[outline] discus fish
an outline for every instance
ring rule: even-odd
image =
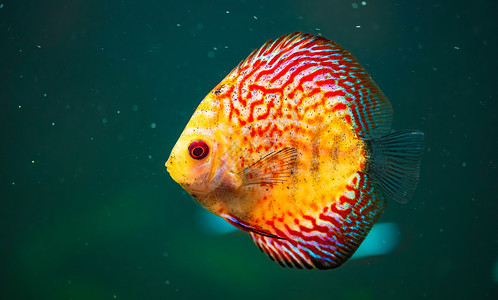
[[[338,267],[349,259],[362,242],[384,209],[386,196],[403,203],[409,200],[418,182],[423,140],[423,133],[415,130],[391,131],[392,105],[364,69],[351,54],[335,43],[325,38],[297,32],[268,42],[253,52],[225,77],[201,102],[180,136],[166,164],[169,173],[196,201],[209,211],[248,233],[261,250],[282,266],[327,269]]]

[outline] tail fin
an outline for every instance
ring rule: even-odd
[[[370,155],[369,172],[375,182],[383,191],[388,196],[401,203],[405,203],[409,201],[418,184],[420,169],[420,163],[423,150],[423,132],[414,130],[404,130],[389,134],[377,139],[369,141]]]

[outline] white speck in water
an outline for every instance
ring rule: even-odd
[[[31,161],[33,165],[35,162],[34,160]]]
[[[36,45],[36,47],[40,49],[42,47],[40,45]]]
[[[47,97],[47,93],[45,93],[44,92],[43,97]]]
[[[55,126],[55,122],[52,122],[51,125],[54,126]]]
[[[12,185],[15,185],[15,182],[12,182]]]
[[[156,128],[156,123],[151,123],[150,127],[153,129]]]
[[[257,16],[253,16],[253,18],[257,20],[258,19]]]
[[[20,109],[23,107],[20,105],[17,107]]]
[[[120,114],[120,110],[117,110],[117,114]]]
[[[208,51],[207,55],[209,58],[213,58],[214,56],[214,51]]]
[[[462,167],[466,167],[466,162],[463,162],[462,165]]]
[[[363,1],[361,2],[362,6],[366,6],[367,2],[365,1]]]
[[[135,113],[138,109],[138,105],[134,104],[133,106],[132,104],[132,111],[135,111]]]
[[[108,123],[108,122],[107,118],[102,118],[102,124],[104,124],[104,125]]]
[[[320,31],[322,29],[318,28],[315,28],[316,31]]]
[[[353,9],[357,9],[358,8],[358,4],[356,3],[352,3],[352,7]]]
[[[168,285],[170,284],[170,281],[169,280],[165,280],[165,284]]]
[[[182,25],[178,23],[177,22],[176,26],[179,27]]]
[[[117,299],[117,295],[113,295],[113,299]]]
[[[230,13],[227,9],[226,13],[229,14]]]
[[[356,28],[361,28],[361,25],[356,25]]]
[[[456,46],[454,46],[455,51],[456,50],[460,50],[460,47]]]
[[[152,155],[148,155],[148,158],[151,159],[152,159]]]

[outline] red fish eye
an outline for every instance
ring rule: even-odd
[[[189,154],[193,159],[198,160],[204,159],[209,153],[209,147],[204,141],[200,140],[191,143],[188,148]]]

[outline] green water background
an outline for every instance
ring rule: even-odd
[[[498,299],[498,225],[497,126],[498,8],[495,1],[365,1],[287,1],[48,1],[0,1],[0,122],[1,126],[0,179],[0,299],[177,299],[190,298],[333,299]],[[394,105],[394,129],[420,129],[426,133],[426,152],[423,159],[420,185],[412,201],[405,205],[390,202],[380,222],[397,222],[402,233],[401,247],[389,255],[350,262],[333,271],[307,271],[281,268],[258,250],[246,234],[211,235],[197,217],[201,209],[169,176],[163,166],[171,149],[198,103],[237,63],[266,41],[296,31],[321,34],[348,49],[365,67]]]

